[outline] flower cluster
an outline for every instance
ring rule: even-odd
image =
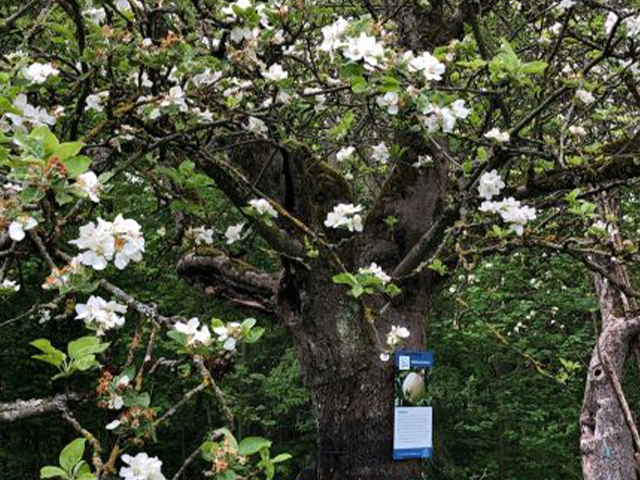
[[[97,270],[105,269],[109,261],[114,260],[114,265],[119,269],[124,269],[131,261],[138,262],[142,259],[145,244],[140,225],[134,219],[123,219],[122,215],[118,215],[115,220],[111,222],[98,218],[98,223],[91,222],[80,228],[80,237],[69,242],[86,251],[81,253],[80,262]]]
[[[210,330],[206,325],[201,327],[199,319],[194,317],[186,323],[182,322],[179,322],[174,325],[174,329],[187,337],[186,346],[208,346],[212,340]]]
[[[372,146],[372,153],[371,158],[376,161],[384,165],[387,163],[390,157],[390,153],[388,147],[382,142],[377,145]]]
[[[352,204],[339,204],[333,208],[332,212],[328,213],[327,217],[324,223],[326,227],[338,229],[339,228],[344,228],[352,232],[363,232],[363,227],[362,218],[359,213],[364,209],[361,205],[355,206]]]
[[[124,316],[120,315],[126,313],[127,307],[114,301],[107,301],[100,297],[95,296],[91,296],[85,304],[78,303],[75,308],[76,312],[76,319],[83,320],[85,324],[88,328],[95,329],[98,336],[104,335],[110,329],[123,326],[125,322]]]
[[[218,337],[218,341],[223,342],[223,348],[228,351],[232,351],[235,350],[237,343],[237,339],[241,333],[241,325],[237,322],[230,322],[225,325],[221,325],[214,328],[214,332]]]
[[[499,214],[505,222],[509,223],[509,228],[517,234],[521,236],[524,232],[524,225],[530,221],[535,220],[537,217],[535,208],[522,205],[520,201],[516,200],[512,197],[498,201],[484,201],[479,209],[484,212],[495,213]]]
[[[424,52],[420,55],[416,56],[412,51],[409,51],[404,54],[404,59],[407,63],[409,71],[414,72],[422,73],[426,81],[440,81],[446,69],[445,65],[438,60],[438,59],[428,52]]]
[[[124,406],[124,392],[128,387],[132,379],[127,375],[123,375],[114,377],[110,372],[104,371],[100,379],[96,392],[98,399],[98,406],[102,408],[107,408],[111,410],[121,410]]]
[[[386,343],[387,347],[384,352],[380,354],[380,359],[385,362],[389,360],[391,354],[395,349],[402,341],[410,336],[410,331],[406,327],[396,326],[395,325],[391,327],[391,330],[387,334],[386,339]]]
[[[383,271],[381,267],[375,263],[371,263],[368,267],[359,269],[358,274],[371,275],[377,278],[381,281],[384,286],[391,281],[391,277]]]
[[[10,120],[15,128],[23,128],[25,123],[27,123],[35,127],[45,125],[53,126],[56,122],[55,117],[49,114],[44,108],[34,106],[28,103],[27,96],[21,93],[17,95],[12,104],[15,108],[22,112],[22,114],[6,113],[6,117]]]
[[[491,200],[491,198],[499,194],[501,190],[506,186],[504,182],[496,170],[495,169],[491,171],[483,173],[483,174],[480,178],[478,187],[479,195],[486,200]]]
[[[434,132],[440,129],[446,133],[452,132],[458,119],[463,120],[468,117],[470,110],[466,108],[464,100],[458,99],[448,106],[441,106],[433,104],[429,104],[420,111],[424,116],[419,117],[421,122],[429,132]]]
[[[237,223],[239,224],[229,226],[225,232],[225,236],[227,245],[231,245],[236,242],[240,240],[242,235],[242,230],[244,226],[244,223]]]
[[[196,245],[203,245],[201,244],[211,245],[215,242],[213,238],[214,232],[213,228],[208,229],[203,226],[194,228],[190,228],[186,233],[187,237],[192,238]]]
[[[4,279],[0,284],[0,290],[10,290],[16,292],[20,290],[20,285],[15,281],[8,279]]]
[[[510,134],[507,132],[502,132],[499,128],[494,128],[485,133],[484,137],[490,140],[494,141],[498,143],[506,143],[510,141]]]
[[[127,467],[122,467],[119,473],[122,478],[126,480],[165,480],[165,476],[161,473],[162,462],[156,457],[150,457],[145,453],[140,453],[133,457],[127,454],[122,455],[122,461],[128,465]]]
[[[264,199],[254,199],[248,202],[250,206],[258,215],[276,218],[278,215],[277,211],[274,208],[269,202],[268,200]]]
[[[53,67],[51,63],[44,64],[36,62],[24,68],[22,72],[24,77],[29,81],[33,83],[40,84],[45,83],[50,76],[54,76],[58,74],[59,70]]]

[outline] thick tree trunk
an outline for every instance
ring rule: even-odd
[[[376,332],[387,332],[391,324],[402,324],[412,331],[407,347],[416,349],[422,347],[422,332],[425,321],[426,297],[423,289],[418,289],[421,293],[406,294],[397,305],[389,305],[384,316],[373,319],[368,317],[378,309],[347,296],[344,287],[333,284],[330,275],[319,267],[310,272],[302,270],[291,271],[284,275],[279,297],[280,313],[292,332],[304,380],[310,390],[318,421],[317,480],[393,480],[401,478],[420,478],[420,460],[393,462],[392,457],[393,423],[393,379],[394,369],[392,362],[384,363],[379,359],[380,347]]]
[[[637,480],[638,467],[635,450],[639,445],[634,445],[634,421],[621,386],[621,379],[629,351],[640,329],[640,320],[637,316],[637,305],[635,299],[627,297],[612,281],[629,286],[630,281],[624,265],[612,261],[608,258],[597,258],[609,278],[595,274],[595,287],[599,302],[602,328],[590,361],[582,410],[580,418],[581,436],[580,444],[584,480]],[[603,195],[598,202],[599,212],[610,221],[619,215],[619,209],[615,202]],[[621,246],[619,234],[613,233],[610,239],[615,249]],[[640,443],[635,431],[635,444]]]

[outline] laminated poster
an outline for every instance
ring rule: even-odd
[[[393,460],[399,460],[413,458],[429,458],[433,452],[432,429],[433,418],[432,407],[426,405],[428,373],[434,362],[433,351],[395,351],[394,421]]]

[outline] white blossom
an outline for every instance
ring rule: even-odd
[[[92,296],[88,299],[86,304],[78,303],[75,308],[76,314],[76,319],[83,320],[86,326],[92,329],[95,329],[98,336],[104,335],[109,330],[124,325],[125,319],[121,314],[126,313],[127,307],[114,301],[107,301],[100,297],[96,296]]]
[[[359,214],[363,208],[361,205],[355,206],[352,204],[339,204],[333,208],[332,212],[328,213],[327,217],[324,223],[326,227],[338,229],[339,228],[344,228],[352,232],[363,232],[362,216]]]
[[[618,20],[618,16],[617,14],[613,12],[609,12],[604,24],[605,28],[606,35],[610,35],[613,30],[614,25],[615,25]]]
[[[501,190],[505,187],[505,183],[500,176],[497,170],[492,170],[492,171],[483,173],[479,181],[478,189],[480,197],[489,200],[494,196],[499,194]]]
[[[391,281],[391,277],[383,271],[381,267],[374,262],[369,265],[368,267],[364,268],[360,268],[358,273],[367,275],[371,275],[377,278],[381,281],[384,286]]]
[[[351,157],[355,151],[355,147],[351,146],[341,148],[337,153],[336,155],[336,159],[339,163]]]
[[[575,126],[571,125],[568,130],[571,134],[577,136],[584,136],[588,133],[587,132],[585,128],[580,126]]]
[[[342,17],[339,17],[335,22],[322,28],[323,40],[319,48],[323,51],[330,52],[342,47],[346,43],[342,38],[349,26],[349,22]]]
[[[209,329],[206,325],[201,327],[200,324],[199,319],[194,317],[186,323],[182,322],[178,322],[174,325],[174,329],[178,332],[184,334],[187,338],[187,346],[196,345],[201,345],[208,346],[211,342],[211,334]]]
[[[627,35],[631,37],[637,37],[640,33],[640,14],[635,16],[629,17],[625,19],[625,25],[627,28]]]
[[[378,42],[374,36],[370,36],[361,31],[359,36],[355,38],[350,38],[347,44],[343,48],[343,54],[350,60],[356,62],[362,60],[365,62],[365,68],[368,68],[378,66],[379,62],[384,56],[384,49],[381,43]]]
[[[102,103],[104,99],[108,98],[110,92],[104,91],[96,94],[92,94],[87,97],[86,102],[85,110],[93,110],[97,112],[102,112],[104,109]]]
[[[484,137],[499,143],[505,143],[510,141],[510,134],[507,132],[503,132],[496,127],[492,129],[485,133]]]
[[[103,270],[107,265],[109,261],[114,260],[114,265],[119,269],[124,269],[130,261],[139,262],[142,258],[145,243],[142,235],[140,226],[135,220],[122,218],[119,214],[113,222],[108,222],[98,217],[98,224],[91,222],[80,228],[80,237],[69,242],[76,245],[80,249],[85,251],[81,253],[80,260],[83,265],[90,266],[96,270]]]
[[[24,78],[33,83],[40,84],[45,83],[50,76],[55,76],[60,72],[50,63],[43,64],[43,63],[36,62],[28,66],[25,66],[22,71]]]
[[[249,205],[260,215],[262,216],[266,215],[270,217],[276,218],[278,216],[278,212],[274,208],[269,202],[268,200],[264,199],[254,199],[249,201]]]
[[[399,110],[398,101],[399,103],[399,97],[397,93],[393,92],[387,92],[382,96],[376,97],[376,102],[380,108],[385,109],[391,115],[396,115]]]
[[[20,290],[20,285],[15,281],[8,279],[4,279],[0,284],[0,289],[5,289],[12,290],[16,292]]]
[[[207,69],[201,73],[195,75],[190,79],[196,86],[210,85],[214,83],[222,77],[222,72],[214,72],[212,73],[210,69]]]
[[[196,245],[203,245],[201,244],[212,245],[214,242],[213,236],[215,231],[212,228],[208,229],[203,226],[199,226],[201,227],[192,228],[187,231],[188,236],[194,239]]]
[[[249,117],[248,124],[243,127],[251,133],[256,134],[254,135],[266,137],[268,130],[267,126],[264,121],[256,117]]]
[[[9,228],[9,235],[11,239],[17,242],[22,241],[25,237],[25,232],[32,229],[37,226],[38,222],[32,217],[28,215],[20,215],[17,219],[10,223]]]
[[[165,95],[160,103],[161,108],[162,107],[177,106],[182,113],[188,111],[188,107],[186,101],[185,93],[180,86],[175,86],[170,88],[168,93]]]
[[[96,175],[93,171],[89,171],[85,173],[80,175],[76,179],[76,186],[89,197],[90,200],[95,203],[100,203],[100,194],[103,188]]]
[[[284,70],[280,64],[275,63],[270,66],[268,70],[263,70],[261,73],[264,78],[270,81],[276,82],[284,80],[288,77],[288,73]]]
[[[536,219],[537,217],[535,208],[522,205],[520,201],[516,200],[512,197],[498,201],[484,201],[479,209],[484,212],[498,213],[504,221],[510,224],[509,228],[517,234],[522,235],[524,231],[524,226],[528,222]]]
[[[428,52],[424,52],[418,56],[414,56],[412,52],[408,52],[405,56],[408,60],[408,67],[409,71],[422,73],[427,81],[437,81],[441,80],[446,68],[444,64]]]
[[[166,480],[164,475],[161,472],[162,462],[156,457],[150,457],[145,453],[140,453],[133,457],[127,454],[122,455],[121,460],[129,466],[125,467],[122,467],[119,473],[122,478],[126,480]]]
[[[386,342],[390,347],[394,347],[398,345],[402,340],[407,338],[410,336],[410,332],[407,328],[393,325],[388,333],[386,338]]]
[[[42,107],[35,107],[28,103],[26,95],[22,94],[18,94],[12,103],[14,107],[22,111],[22,115],[11,113],[7,113],[6,115],[16,127],[22,127],[25,122],[31,123],[34,126],[47,125],[51,126],[56,123],[56,119],[51,115]]]
[[[372,147],[372,153],[371,158],[376,161],[382,164],[386,164],[390,157],[390,153],[386,145],[382,142]]]
[[[122,396],[119,395],[115,395],[111,397],[110,398],[108,402],[108,408],[114,410],[120,410],[124,405],[124,400]]]
[[[230,322],[225,326],[219,326],[214,328],[214,332],[218,337],[218,341],[223,342],[223,348],[228,351],[232,351],[235,350],[237,343],[236,336],[239,335],[241,326],[238,322]]]
[[[99,24],[104,22],[106,18],[106,11],[102,8],[90,8],[83,11],[82,13],[85,18],[91,22],[95,24]]]
[[[561,0],[561,1],[556,7],[557,11],[563,12],[569,9],[573,6],[575,5],[576,1],[574,0]]]
[[[108,430],[113,430],[120,426],[121,422],[117,419],[107,424],[105,427]]]
[[[576,91],[575,95],[577,99],[586,105],[589,105],[595,102],[595,97],[589,91],[582,89],[580,89]]]
[[[244,226],[244,223],[237,223],[239,224],[229,226],[225,232],[225,238],[227,239],[226,243],[229,245],[233,244],[241,239],[242,230]]]

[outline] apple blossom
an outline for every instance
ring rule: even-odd
[[[580,89],[576,91],[575,95],[577,99],[586,105],[589,105],[595,102],[595,98],[589,91],[582,89]]]
[[[208,346],[211,342],[211,334],[209,328],[205,325],[200,328],[200,324],[199,319],[194,317],[186,323],[182,322],[179,322],[174,325],[174,329],[178,332],[184,334],[187,338],[186,346]]]
[[[355,147],[351,146],[341,148],[337,153],[336,155],[336,159],[339,163],[351,157],[355,151]]]
[[[507,132],[503,132],[497,128],[493,128],[484,134],[484,137],[490,140],[500,143],[505,143],[510,141],[510,134]]]
[[[261,73],[264,78],[270,81],[276,82],[284,80],[288,77],[288,73],[283,69],[281,65],[275,63],[270,66],[268,70],[263,70]]]
[[[278,217],[278,212],[274,208],[269,202],[268,200],[264,199],[254,199],[249,201],[249,205],[260,215],[263,216],[265,215],[274,218]]]
[[[355,206],[352,204],[338,204],[334,208],[332,212],[328,213],[327,217],[324,223],[325,226],[331,228],[344,228],[352,232],[355,231],[360,233],[363,229],[362,218],[359,213],[364,209],[361,205]]]
[[[35,63],[23,68],[22,72],[25,78],[29,81],[33,83],[40,84],[45,83],[50,76],[54,76],[58,74],[59,70],[57,69],[50,63],[43,64],[36,61]]]
[[[398,94],[394,92],[387,92],[382,96],[376,97],[376,102],[381,109],[386,109],[387,113],[391,115],[396,115],[399,110],[398,104],[399,100]]]
[[[140,453],[133,457],[127,454],[122,455],[121,460],[129,466],[120,468],[119,475],[125,480],[166,480],[164,475],[161,472],[162,462],[156,457],[150,457],[145,453]]]
[[[479,180],[478,189],[480,197],[489,200],[496,195],[498,195],[505,186],[505,184],[498,172],[495,168],[493,171],[483,173]]]
[[[75,308],[76,314],[76,319],[83,320],[86,326],[92,329],[95,329],[98,336],[102,336],[109,330],[114,328],[123,326],[125,322],[124,316],[120,315],[126,313],[127,307],[114,301],[107,301],[100,297],[91,295],[86,304],[78,303]]]
[[[390,157],[390,153],[386,145],[382,142],[372,147],[372,153],[371,158],[376,161],[382,164],[386,164]]]
[[[243,227],[244,227],[244,223],[239,223],[228,227],[225,232],[225,236],[227,240],[226,243],[230,245],[241,239],[241,235]]]
[[[379,279],[382,283],[384,285],[391,281],[391,277],[383,271],[381,267],[374,262],[367,267],[359,269],[358,273],[362,274],[371,275]]]
[[[99,197],[102,190],[102,185],[99,181],[95,173],[91,171],[85,173],[80,175],[76,179],[76,186],[89,197],[90,200],[95,203],[99,203],[100,199]]]
[[[34,218],[28,215],[21,215],[9,225],[9,235],[11,239],[18,242],[22,241],[25,237],[25,232],[32,229],[36,227],[38,223]]]

